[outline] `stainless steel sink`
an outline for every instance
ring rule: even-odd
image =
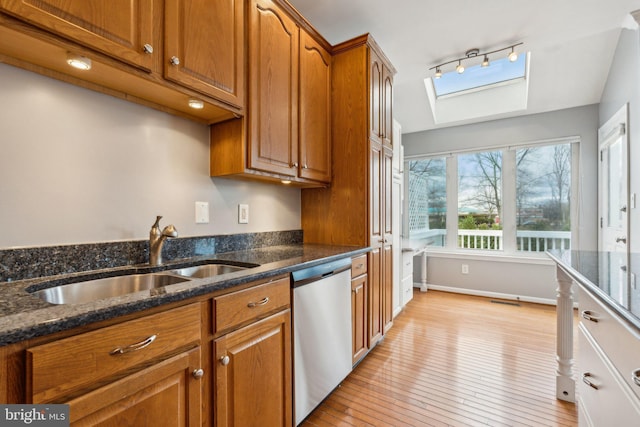
[[[75,304],[89,302],[102,299],[119,296],[160,287],[166,286],[188,281],[189,279],[185,277],[178,277],[173,275],[156,273],[154,274],[137,274],[97,279],[57,286],[36,291],[32,294],[52,304]]]
[[[171,273],[186,277],[197,278],[205,278],[238,271],[248,268],[239,266],[224,264],[207,264],[191,267],[187,267],[180,269],[171,270]]]

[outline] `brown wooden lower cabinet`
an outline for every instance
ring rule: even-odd
[[[199,369],[201,349],[197,347],[154,365],[67,402],[69,406],[70,421],[73,426],[111,426],[116,427],[128,425],[156,427],[157,426],[201,426],[202,383]]]
[[[351,279],[351,291],[352,329],[352,348],[353,364],[356,364],[366,353],[368,349],[367,342],[367,275],[365,274]]]
[[[281,312],[223,336],[214,341],[214,375],[215,403],[214,416],[217,427],[230,426],[256,427],[267,426],[292,426],[292,399],[290,309]]]

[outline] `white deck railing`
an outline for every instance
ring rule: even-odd
[[[516,231],[517,250],[527,252],[542,252],[554,249],[570,249],[571,232],[566,231]],[[465,248],[489,250],[503,250],[503,234],[502,230],[464,230],[460,229],[458,232],[458,242],[457,247],[461,248]],[[446,230],[427,230],[417,233],[412,233],[410,237],[422,240],[429,246],[444,246],[445,242]]]

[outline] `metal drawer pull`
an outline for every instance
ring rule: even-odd
[[[154,342],[158,335],[153,335],[140,342],[126,346],[127,347],[120,347],[116,348],[109,353],[112,355],[122,354],[140,350],[148,346],[153,342]]]
[[[587,310],[583,310],[581,313],[581,316],[585,319],[596,323],[599,321],[598,317],[594,316],[594,315],[591,311]]]
[[[203,369],[199,368],[200,369],[196,369],[192,372],[192,376],[196,379],[200,379],[204,376],[204,372]]]
[[[221,364],[224,366],[228,365],[230,363],[230,359],[228,355],[224,355],[226,356],[223,356],[219,359]]]
[[[582,374],[582,381],[593,389],[598,390],[599,388],[598,386],[591,382],[589,378],[592,377],[592,374],[588,372]]]
[[[262,306],[268,303],[269,301],[269,297],[266,297],[261,300],[257,302],[251,302],[246,305],[250,308],[253,308],[258,306]]]
[[[638,386],[640,386],[640,369],[637,369],[632,372],[632,376],[634,383]]]

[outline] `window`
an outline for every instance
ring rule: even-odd
[[[453,71],[442,74],[441,78],[432,80],[436,96],[440,97],[453,94],[459,94],[470,90],[485,89],[497,84],[504,84],[510,82],[514,82],[525,77],[526,63],[526,55],[518,55],[518,59],[514,62],[509,61],[506,57],[492,61],[490,66],[484,67],[477,65],[470,67],[462,74]]]
[[[446,158],[431,158],[423,160],[409,162],[409,227],[411,238],[427,239],[429,246],[445,246],[446,240]]]
[[[521,251],[542,251],[559,248],[568,249],[570,244],[570,232],[571,228],[570,207],[571,185],[571,144],[567,143],[533,148],[524,148],[516,150],[516,207],[517,249]]]
[[[502,151],[497,151],[457,155],[458,165],[458,248],[465,248],[502,250],[502,233],[500,229],[500,219],[502,204]]]
[[[500,148],[487,151],[451,153],[446,158],[442,156],[409,161],[409,192],[408,196],[409,218],[409,238],[425,240],[428,245],[454,249],[512,253],[521,252],[543,252],[550,249],[570,249],[572,223],[571,212],[573,180],[577,174],[573,173],[573,163],[578,157],[571,154],[577,146],[578,138],[569,138],[550,143]],[[446,183],[447,176],[457,177],[457,183]],[[450,215],[447,223],[447,212],[457,212],[457,221]]]

